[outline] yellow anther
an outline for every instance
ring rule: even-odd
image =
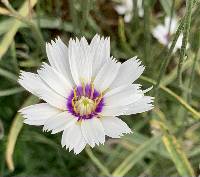
[[[96,107],[98,105],[103,97],[103,95],[101,91],[99,98],[98,96],[95,100]]]
[[[75,96],[72,100],[72,104],[74,112],[77,113],[76,107],[74,102]]]
[[[74,89],[74,96],[73,100],[75,98],[76,100],[77,96],[77,92],[75,87]]]

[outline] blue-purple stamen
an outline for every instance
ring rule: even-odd
[[[68,98],[67,97],[67,101],[66,105],[69,112],[73,115],[78,118],[78,120],[86,119],[90,119],[96,116],[102,111],[104,104],[104,100],[102,94],[95,89],[92,84],[87,84],[85,85],[79,86],[73,89],[70,94]],[[84,115],[80,115],[80,112],[77,110],[75,105],[77,101],[81,99],[83,97],[85,97],[93,101],[95,105],[94,110],[91,111],[90,114]]]

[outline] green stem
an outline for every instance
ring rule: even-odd
[[[15,82],[17,82],[18,77],[14,74],[4,69],[0,68],[0,75],[5,77]]]
[[[0,90],[0,97],[12,95],[20,92],[24,91],[24,89],[20,87],[15,87],[17,88],[13,88],[5,90]]]
[[[188,41],[189,34],[190,30],[191,18],[192,11],[192,7],[194,0],[187,0],[186,5],[186,13],[184,25],[183,34],[183,38],[180,54],[180,58],[178,68],[178,74],[179,86],[182,86],[182,67],[186,52],[186,49]]]
[[[36,37],[36,42],[37,40],[38,44],[41,48],[43,53],[45,52],[45,44],[42,34],[40,30],[36,24],[37,23],[34,23],[32,19],[27,19],[29,18],[24,17],[17,12],[11,5],[7,0],[4,0],[3,2],[6,7],[7,7],[10,12],[10,15],[14,17],[24,23],[28,25],[33,32],[34,32]]]
[[[187,95],[187,100],[190,104],[192,90],[193,86],[193,84],[195,73],[195,67],[197,63],[198,59],[200,56],[200,47],[199,49],[200,41],[200,32],[198,35],[198,51],[197,51],[195,56],[194,59],[192,67],[191,76],[189,79],[188,88],[189,91]]]
[[[74,0],[69,0],[70,13],[71,19],[72,17],[72,22],[74,30],[75,35],[78,35],[80,31],[79,30],[78,25],[78,21],[77,14],[74,4]]]
[[[175,93],[173,91],[166,87],[162,85],[159,85],[160,88],[167,93],[176,100],[186,109],[193,114],[193,118],[197,119],[198,121],[200,118],[200,113],[193,108],[185,101]],[[148,82],[154,85],[156,85],[156,81],[155,81],[150,78],[143,76],[141,76],[140,79],[144,81]]]
[[[172,45],[171,45],[169,50],[166,56],[163,60],[163,62],[162,62],[160,71],[158,77],[155,87],[155,97],[157,97],[158,93],[158,91],[160,84],[162,78],[165,72],[169,62],[171,58],[171,55],[178,39],[179,35],[181,34],[184,23],[184,19],[183,19],[180,24],[177,30],[174,38],[172,42]]]
[[[16,53],[15,42],[14,40],[11,44],[10,48],[11,54],[11,55],[15,69],[15,72],[18,74],[20,70],[18,66],[18,63]]]
[[[125,52],[129,55],[132,56],[133,53],[132,50],[128,44],[126,38],[125,32],[125,28],[123,18],[120,17],[118,21],[118,35],[120,40],[120,44],[122,48],[124,51]]]
[[[89,12],[90,8],[90,0],[83,0],[81,1],[82,7],[82,18],[81,22],[80,29],[82,35],[84,34],[83,31],[84,33],[84,28],[85,28],[88,17]]]
[[[144,50],[144,60],[146,64],[148,60],[149,62],[151,59],[150,60],[151,55],[150,46],[150,36],[151,38],[150,33],[150,16],[149,1],[144,1],[144,37],[145,41]]]
[[[86,150],[86,152],[90,158],[94,163],[104,174],[105,175],[107,176],[111,176],[110,172],[108,170],[95,156],[89,146],[87,146],[85,150]]]
[[[173,0],[172,6],[171,7],[170,18],[170,22],[168,31],[168,35],[170,35],[171,25],[172,20],[173,16],[173,12],[175,4],[175,0]]]

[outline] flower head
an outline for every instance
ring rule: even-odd
[[[119,15],[124,15],[124,21],[127,23],[129,23],[131,20],[133,16],[133,6],[134,8],[133,0],[121,0],[120,4],[115,6],[115,9]],[[136,0],[137,2],[138,13],[139,17],[143,17],[144,13],[144,10],[142,6],[142,0]]]
[[[172,18],[170,23],[170,17],[166,17],[165,20],[164,25],[161,25],[161,24],[155,27],[152,31],[153,36],[162,44],[165,46],[171,47],[169,46],[171,46],[171,42],[170,41],[173,34],[175,34],[176,31],[178,26],[176,18]],[[174,51],[172,52],[176,52],[176,51],[181,48],[182,44],[183,35],[182,32],[179,36],[179,37],[174,48]],[[189,46],[188,44],[187,49]]]
[[[92,147],[100,144],[104,144],[106,135],[113,138],[119,138],[124,134],[131,133],[131,129],[117,116],[122,115],[127,115],[139,113],[147,111],[153,108],[153,97],[143,95],[146,91],[141,90],[141,85],[132,83],[143,73],[144,69],[137,57],[131,58],[122,64],[112,57],[110,57],[110,42],[109,38],[102,38],[96,34],[89,45],[87,41],[83,36],[80,40],[70,39],[68,47],[59,38],[46,44],[46,51],[50,65],[45,62],[36,74],[28,72],[22,71],[20,76],[19,83],[27,90],[46,102],[29,106],[20,110],[25,119],[24,123],[38,126],[43,125],[43,131],[52,131],[53,134],[63,131],[61,144],[76,154],[80,153],[88,143]]]

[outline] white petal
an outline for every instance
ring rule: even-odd
[[[112,88],[121,86],[122,85],[130,84],[134,82],[134,81],[138,79],[145,69],[143,65],[139,65],[141,64],[141,61],[139,59],[135,59],[138,57],[133,57],[122,64],[120,68],[117,76],[113,83],[112,83],[110,87]]]
[[[63,112],[55,116],[53,116],[47,120],[44,124],[43,130],[46,131],[51,131],[52,129],[52,134],[54,134],[64,130],[65,129],[69,127],[77,121],[77,119],[73,116],[67,112],[65,112],[67,111]]]
[[[97,118],[91,118],[93,119],[83,120],[82,119],[81,126],[82,133],[86,142],[92,147],[94,147],[95,144],[99,145],[99,143],[102,144],[105,142],[105,133],[102,125],[100,120]]]
[[[139,113],[145,112],[149,110],[153,109],[153,107],[152,103],[154,98],[149,96],[143,96],[143,97],[135,101],[135,102],[128,105],[114,106],[104,106],[102,111],[101,114],[103,116],[112,116],[127,115]]]
[[[106,135],[113,138],[120,138],[120,136],[121,136],[125,133],[130,133],[132,132],[130,128],[127,125],[127,124],[120,119],[116,117],[103,117],[100,119],[104,128],[105,132]]]
[[[67,97],[72,89],[72,85],[71,85],[70,81],[69,81],[61,74],[57,71],[48,65],[49,64],[44,63],[41,69],[39,70],[38,71],[39,76],[41,77],[44,82],[56,92],[64,97]]]
[[[84,148],[86,145],[86,143],[82,134],[81,128],[79,123],[74,123],[73,125],[66,129],[65,129],[63,133],[61,143],[63,148],[65,145],[67,150],[68,147],[69,149],[70,152],[73,148],[75,154],[79,154]]]
[[[102,116],[112,116],[127,115],[125,114],[127,110],[128,112],[128,106],[124,105],[126,106],[116,106],[118,107],[114,106],[104,106],[102,112],[99,114]]]
[[[179,49],[181,49],[183,37],[183,34],[181,33],[178,38],[175,46],[173,50],[173,54],[174,53]],[[190,46],[190,45],[188,42],[186,48],[187,50]],[[172,43],[171,41],[168,46],[169,49]]]
[[[116,77],[117,75],[121,64],[119,63],[115,63],[117,62],[113,59],[111,59],[107,61],[100,70],[96,77],[94,81],[94,85],[97,90],[102,91],[106,90],[112,83]]]
[[[58,37],[59,38],[54,41],[56,42],[52,41],[50,42],[52,43],[46,43],[46,50],[49,62],[50,62],[51,66],[57,70],[59,72],[71,82],[72,85],[73,83],[73,82],[69,65],[68,53],[68,49],[66,45],[62,42],[62,40]]]
[[[51,105],[56,107],[60,109],[66,110],[66,99],[55,92],[44,83],[41,79],[38,74],[36,74],[28,72],[21,71],[21,73],[19,81],[18,81],[20,84],[22,86],[27,90],[33,94],[37,96],[45,101]]]
[[[109,58],[110,60],[110,38],[105,38],[105,40],[102,36],[101,39],[99,35],[95,35],[92,40],[90,44],[90,49],[91,57],[93,58],[92,71],[92,78],[96,78],[95,77],[104,64],[105,63],[106,63]]]
[[[144,11],[142,3],[143,1],[142,0],[138,0],[137,3],[138,13],[139,17],[143,17],[144,15]]]
[[[24,123],[26,123],[30,125],[44,125],[45,121],[49,118],[53,116],[55,116],[61,112],[60,110],[54,107],[53,107],[46,103],[39,103],[41,104],[37,104],[29,106],[24,108],[19,111],[23,116],[25,118]]]
[[[166,27],[162,25],[159,25],[153,29],[152,33],[155,38],[162,44],[166,46],[169,42],[167,35],[168,37],[168,30],[170,30]]]
[[[124,20],[127,24],[128,23],[131,21],[133,15],[131,14],[133,13],[127,13],[126,15],[125,13]]]
[[[127,10],[126,6],[122,5],[117,5],[116,4],[115,9],[119,15],[121,15],[125,14]]]
[[[75,83],[78,85],[82,84],[82,82],[86,83],[90,83],[92,76],[92,65],[93,59],[92,55],[90,51],[90,48],[88,44],[86,39],[83,36],[80,41],[77,38],[76,41],[72,39],[69,42],[69,60],[71,72]]]
[[[153,109],[153,105],[152,105],[154,98],[149,96],[145,96],[143,97],[137,101],[132,104],[128,105],[128,109],[125,114],[126,115],[134,114],[139,113],[145,112],[150,110]]]
[[[83,37],[82,37],[79,44],[79,51],[80,49],[79,53],[81,57],[78,59],[76,60],[79,60],[79,74],[82,82],[83,81],[85,83],[90,83],[92,78],[92,68],[93,58],[91,54],[89,46],[87,40]]]
[[[143,95],[143,93],[141,89],[140,88],[141,85],[137,84],[132,84],[130,85],[124,85],[113,89],[109,91],[104,95],[105,101],[105,105],[110,106],[116,106],[127,105],[132,103],[136,101],[142,97]]]
[[[182,45],[183,35],[182,33],[181,33],[178,38],[176,43],[175,48],[180,49]]]
[[[176,32],[177,26],[177,20],[174,18],[171,19],[171,25],[170,22],[170,18],[172,17],[166,17],[165,20],[165,26],[169,31],[169,25],[170,27],[170,34],[174,34]]]

